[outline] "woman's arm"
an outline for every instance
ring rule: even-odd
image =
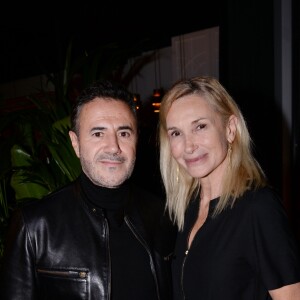
[[[300,282],[293,284],[284,286],[280,288],[274,290],[270,290],[269,292],[273,300],[299,300],[300,298]]]

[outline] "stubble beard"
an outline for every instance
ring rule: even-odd
[[[83,171],[90,180],[96,185],[108,188],[117,188],[128,179],[130,178],[133,172],[135,164],[135,159],[133,159],[127,169],[123,171],[123,174],[116,176],[115,172],[114,172],[116,168],[114,167],[109,168],[109,171],[111,171],[111,174],[107,175],[103,174],[101,174],[101,170],[98,169],[101,168],[101,164],[99,167],[99,162],[91,162],[82,158],[81,161],[82,169]]]

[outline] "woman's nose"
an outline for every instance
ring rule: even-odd
[[[185,148],[185,152],[190,154],[194,152],[198,147],[198,146],[192,138],[187,138],[186,141]]]

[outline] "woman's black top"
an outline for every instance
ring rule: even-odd
[[[172,268],[174,300],[184,299],[193,300],[260,300],[271,299],[267,290],[276,289],[286,285],[295,283],[300,281],[300,272],[299,251],[282,204],[278,196],[269,188],[264,188],[256,191],[248,191],[236,202],[233,208],[229,207],[217,217],[212,218],[213,209],[217,203],[218,199],[211,200],[209,214],[205,222],[195,236],[191,246],[187,250],[187,242],[189,233],[197,217],[199,206],[199,197],[190,202],[186,215],[184,230],[178,236]]]

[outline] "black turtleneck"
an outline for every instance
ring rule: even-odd
[[[110,210],[116,210],[124,207],[125,203],[128,199],[130,185],[129,180],[125,181],[122,185],[117,188],[108,188],[100,186],[95,185],[83,172],[80,178],[81,182],[90,202],[97,207],[98,207]]]
[[[102,209],[107,219],[109,226],[109,236],[110,252],[112,272],[112,300],[140,299],[151,300],[156,299],[155,292],[155,288],[148,255],[145,249],[142,245],[136,238],[124,220],[124,215],[125,207],[129,200],[130,194],[131,184],[129,180],[125,181],[119,188],[109,188],[98,186],[92,183],[88,177],[83,173],[80,177],[81,184],[89,202],[97,209]]]

